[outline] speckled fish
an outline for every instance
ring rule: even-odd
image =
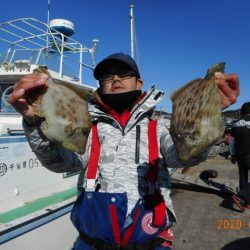
[[[195,79],[190,82],[172,94],[171,99],[173,103],[173,109],[170,128],[170,133],[179,156],[183,161],[187,161],[192,157],[194,157],[205,151],[217,141],[221,138],[224,132],[224,124],[222,120],[220,95],[219,94],[214,75],[215,72],[224,72],[225,63],[221,62],[208,69],[206,77],[202,79],[202,78]]]
[[[54,83],[48,71],[43,67],[39,68],[34,70],[34,73],[45,73],[50,76],[47,82],[48,87],[45,92],[40,94],[33,103],[33,106],[35,114],[44,119],[40,127],[45,136],[53,141],[57,142],[69,150],[79,153],[84,153],[88,136],[91,126],[90,116],[88,112],[88,106],[87,101],[91,92],[80,86],[72,84],[66,82]]]

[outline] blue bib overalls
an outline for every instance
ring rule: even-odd
[[[165,202],[161,198],[158,203],[151,209],[145,206],[145,200],[140,198],[131,212],[127,217],[127,204],[128,202],[127,193],[107,193],[91,191],[84,191],[78,198],[73,208],[71,215],[71,219],[79,234],[79,238],[74,246],[74,250],[111,250],[120,249],[143,250],[168,249],[169,244],[165,244],[165,247],[161,248],[160,244],[166,241],[171,242],[172,238],[171,232],[165,228],[168,223],[166,213]],[[147,177],[151,182],[155,182],[157,168],[156,164],[158,157],[158,148],[156,136],[156,122],[152,120],[149,123],[150,132],[149,141],[149,161],[152,166]],[[92,143],[90,157],[90,162],[87,171],[86,177],[93,182],[96,176],[100,151],[100,144],[98,139],[97,127],[95,123],[92,128]]]

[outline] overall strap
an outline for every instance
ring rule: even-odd
[[[148,139],[149,161],[149,169],[145,176],[149,183],[149,188],[152,195],[152,198],[156,204],[153,208],[153,224],[158,227],[160,227],[164,225],[166,218],[166,207],[164,199],[161,194],[159,190],[157,189],[158,169],[159,154],[159,150],[157,138],[157,120],[150,120],[148,126]]]
[[[92,125],[92,139],[90,155],[89,160],[89,164],[88,164],[86,177],[87,181],[87,188],[94,190],[95,188],[95,182],[97,175],[98,164],[100,156],[100,151],[101,147],[98,136],[97,123],[96,123]]]
[[[147,178],[153,191],[154,191],[156,185],[158,174],[158,167],[159,151],[157,137],[157,120],[154,120],[150,119],[148,125],[148,141],[149,163],[150,167],[145,177]],[[89,188],[92,190],[96,189],[95,188],[95,180],[97,176],[98,164],[100,156],[100,151],[101,147],[98,136],[97,124],[96,123],[92,125],[92,139],[91,148],[88,167],[87,168],[87,176],[86,174],[87,182],[87,188]]]
[[[158,175],[158,167],[159,151],[157,137],[157,120],[154,120],[150,119],[148,125],[148,141],[149,161],[149,165],[150,165],[148,173],[146,175],[147,180],[154,185],[156,184]]]

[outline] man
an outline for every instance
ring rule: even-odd
[[[250,209],[250,183],[248,183],[248,175],[250,168],[250,102],[247,102],[242,105],[240,113],[240,119],[236,122],[234,124],[231,130],[231,138],[230,149],[233,163],[237,162],[239,170],[239,192],[237,195],[233,195],[233,201],[237,208],[243,213],[246,207]]]
[[[125,249],[171,249],[172,234],[170,228],[175,221],[175,216],[170,196],[170,178],[167,167],[175,167],[192,166],[206,159],[207,152],[185,163],[181,162],[175,151],[168,129],[170,121],[163,119],[156,121],[151,119],[152,114],[155,107],[163,97],[163,92],[159,91],[154,87],[147,93],[141,91],[143,85],[137,65],[131,57],[122,53],[117,53],[109,56],[99,63],[94,70],[94,76],[100,84],[89,107],[89,112],[93,121],[93,125],[83,158],[40,136],[38,127],[40,122],[33,112],[25,97],[25,93],[46,87],[47,76],[43,74],[29,75],[24,77],[16,83],[9,101],[24,118],[24,126],[30,145],[43,165],[53,171],[58,172],[80,168],[82,173],[79,178],[78,187],[85,189],[77,200],[72,213],[71,218],[80,235],[74,249],[117,249],[121,246]],[[223,109],[235,102],[239,92],[239,83],[237,75],[225,75],[217,72],[217,83]]]

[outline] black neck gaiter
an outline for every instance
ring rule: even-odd
[[[113,109],[118,113],[121,114],[127,109],[131,107],[141,95],[143,91],[139,90],[135,90],[133,91],[132,91],[121,93],[104,94],[100,93],[100,96],[103,102],[108,106]]]

